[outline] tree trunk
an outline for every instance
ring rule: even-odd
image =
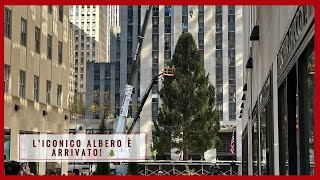
[[[185,146],[183,149],[183,160],[189,160],[188,155],[189,157],[189,153],[187,148]]]

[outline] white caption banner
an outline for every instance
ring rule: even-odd
[[[19,134],[19,161],[38,162],[141,162],[145,161],[147,153],[146,137],[146,133],[132,134],[84,134],[86,133],[74,134],[63,133],[61,134]]]

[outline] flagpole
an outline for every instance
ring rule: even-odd
[[[230,175],[234,174],[233,173],[234,157],[234,153],[235,147],[234,149],[235,145],[234,147],[235,142],[235,138],[234,133],[235,127],[236,126],[232,127],[232,135],[230,145],[231,160],[230,167]]]

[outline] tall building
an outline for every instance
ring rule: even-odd
[[[85,117],[88,119],[99,119],[105,117],[104,113],[105,99],[105,92],[109,92],[110,94],[111,84],[111,63],[96,63],[92,61],[93,62],[87,62],[87,74],[86,79],[87,77],[86,98],[86,110]],[[97,104],[98,103],[100,108],[100,112],[95,114],[89,111],[89,107],[94,104]],[[99,94],[98,102],[94,102],[98,100],[94,98],[96,92],[100,93]],[[112,104],[112,107],[114,107],[114,104]]]
[[[107,6],[85,5],[74,5],[70,7],[70,26],[75,32],[75,92],[81,99],[85,101],[86,77],[86,62],[92,61],[99,62],[110,62],[110,26],[118,24],[118,6]]]
[[[69,92],[68,101],[70,103],[74,102],[74,84],[75,78],[74,70],[75,70],[74,66],[75,58],[74,59],[75,53],[74,51],[75,45],[74,30],[70,28],[69,29],[69,67],[71,72],[69,76],[69,82],[68,89],[70,93]]]
[[[240,6],[154,6],[152,12],[146,32],[141,54],[141,61],[139,67],[136,88],[136,92],[133,98],[133,105],[137,104],[154,76],[159,74],[160,69],[165,66],[166,62],[171,60],[173,55],[175,46],[180,35],[184,32],[188,32],[192,34],[198,46],[205,69],[209,74],[209,80],[216,86],[217,106],[220,120],[222,137],[222,146],[216,150],[211,150],[206,153],[207,160],[217,159],[223,160],[231,159],[230,150],[230,144],[232,128],[236,127],[237,160],[241,160],[241,126],[239,114],[242,95],[243,77],[243,68],[242,64],[243,60],[243,35],[242,18],[243,8]],[[146,10],[146,6],[120,6],[120,13],[121,41],[120,72],[127,70],[127,74],[121,72],[120,79],[120,92],[122,92],[124,86],[127,82],[135,50]],[[140,128],[140,132],[148,132],[148,143],[151,144],[152,118],[157,118],[158,110],[161,105],[161,100],[158,94],[161,86],[161,80],[153,87],[152,92],[147,100],[141,113],[140,120],[137,124]],[[131,111],[135,113],[135,105]]]
[[[104,99],[103,95],[105,91],[109,91],[110,95],[110,99],[109,100],[111,105],[114,112],[113,117],[117,117],[119,115],[120,107],[120,93],[121,95],[120,88],[120,26],[111,26],[110,37],[110,42],[113,46],[110,46],[110,62],[87,62],[86,70],[87,74],[86,78],[88,82],[86,88],[86,103],[89,107],[93,102],[93,92],[99,90],[100,94],[101,94],[100,99],[100,104],[102,108],[104,106],[103,99]],[[86,109],[86,117],[87,119],[91,118],[95,118],[93,114]],[[99,114],[97,114],[96,118],[103,117],[103,109],[101,109]]]
[[[111,58],[116,60],[117,62],[115,66],[115,73],[119,73],[120,77],[116,80],[116,83],[119,83],[119,91],[116,91],[116,97],[115,95],[116,102],[120,102],[119,104],[116,103],[117,108],[121,106],[120,96],[124,89],[124,85],[128,83],[130,79],[131,67],[133,60],[138,41],[138,37],[140,33],[140,24],[141,20],[140,11],[141,6],[120,6],[120,31],[119,37],[120,43],[120,55],[118,59],[116,54],[116,58]],[[129,116],[134,117],[136,112],[140,91],[139,83],[140,79],[140,75],[137,75],[136,79],[135,88],[136,86],[136,91],[132,98],[132,105],[129,111]],[[140,74],[140,67],[138,70],[138,74]],[[143,45],[146,46],[146,44]],[[116,32],[118,31],[113,31]],[[118,61],[119,58],[119,63]]]
[[[246,6],[244,9],[244,41],[243,45],[248,50],[244,52],[244,93],[247,98],[243,101],[242,110],[242,121],[243,131],[242,135],[243,143],[242,156],[243,174],[256,175],[314,175],[314,169],[314,67],[315,63],[314,54],[314,6]]]
[[[72,96],[69,86],[69,78],[72,72],[69,60],[70,56],[69,12],[69,6],[5,6],[5,13],[4,62],[4,70],[5,74],[4,81],[5,90],[4,97],[4,105],[5,109],[4,114],[5,144],[5,161],[15,160],[19,160],[18,153],[18,139],[19,133],[39,133],[65,132],[68,128],[68,121],[64,118],[68,113],[68,98]],[[41,162],[37,165],[39,174],[45,174],[53,170],[59,174],[63,173],[67,174],[67,163],[49,163]]]

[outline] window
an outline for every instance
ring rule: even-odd
[[[62,42],[59,41],[58,44],[58,64],[62,64],[63,50],[63,46]]]
[[[203,16],[204,10],[204,6],[198,6],[199,14],[200,16],[202,14]]]
[[[152,74],[153,76],[151,77],[155,77],[158,76],[159,72],[159,69],[157,68],[152,68]]]
[[[35,51],[36,53],[40,53],[40,28],[36,27],[35,28]]]
[[[164,57],[165,55],[165,60],[170,60],[171,58],[171,51],[165,51]]]
[[[171,33],[171,24],[165,24],[165,33]]]
[[[60,107],[61,107],[61,106],[62,102],[61,104],[62,94],[62,85],[58,84],[57,87],[57,106]]]
[[[47,80],[46,83],[46,102],[47,104],[51,104],[51,81]]]
[[[6,8],[5,9],[5,37],[9,38],[10,39],[11,39],[12,23],[12,11],[10,9]]]
[[[25,71],[21,70],[20,70],[19,85],[19,97],[25,98],[25,91],[26,87],[25,89],[26,83],[26,75]]]
[[[59,21],[63,22],[63,6],[59,5]]]
[[[235,67],[229,67],[229,74],[235,74]]]
[[[218,28],[222,28],[222,15],[216,15],[216,27]]]
[[[235,57],[235,50],[234,49],[230,49],[228,52],[228,57],[236,58]]]
[[[228,13],[231,14],[235,14],[235,6],[228,6]]]
[[[52,5],[49,5],[48,7],[48,11],[51,15],[52,13]]]
[[[216,84],[219,85],[217,84],[221,85],[223,81],[223,75],[219,74],[217,74],[216,77]]]
[[[218,66],[222,67],[223,65],[223,63],[222,58],[216,58],[216,64],[217,68]]]
[[[235,16],[233,15],[228,15],[228,22],[231,23],[235,23]]]
[[[159,7],[153,7],[153,16],[158,16],[159,14]]]
[[[158,103],[152,103],[152,118],[155,119],[157,118],[158,112]]]
[[[35,75],[34,76],[34,101],[39,102],[39,77]]]
[[[48,34],[47,39],[47,57],[48,59],[52,59],[52,36]]]
[[[229,22],[228,25],[228,31],[230,32],[234,32],[235,30],[235,22]]]
[[[229,40],[233,40],[234,42],[235,38],[235,32],[229,32],[228,34],[228,38]]]
[[[21,32],[20,41],[21,45],[25,46],[26,48],[27,42],[27,20],[26,20],[23,18],[21,18]]]
[[[231,49],[235,49],[235,40],[234,39],[232,40],[229,39],[228,44],[228,48]]]
[[[235,66],[235,57],[229,57],[229,66]]]
[[[236,101],[236,85],[229,85],[229,101]]]
[[[5,93],[8,93],[9,91],[9,87],[10,83],[9,85],[10,81],[10,65],[5,64],[5,69],[4,74],[5,72],[4,76],[5,78],[4,79],[5,89]]]
[[[216,33],[216,44],[221,45],[222,45],[222,33]]]
[[[223,119],[223,105],[221,100],[220,102],[216,104],[216,108],[219,115],[219,120],[222,121]]]
[[[222,50],[216,50],[216,56],[217,58],[221,58],[222,56]]]
[[[188,30],[188,16],[182,16],[182,27],[184,32],[187,32]]]
[[[217,93],[216,97],[217,95],[217,102],[221,102],[223,99],[223,94],[221,93]]]
[[[167,51],[171,50],[171,46],[169,41],[167,42],[165,42],[165,51]]]
[[[222,6],[216,6],[216,14],[222,14]]]
[[[165,6],[165,16],[171,16],[171,6]]]
[[[153,58],[153,64],[158,64],[159,63],[158,58]]]

